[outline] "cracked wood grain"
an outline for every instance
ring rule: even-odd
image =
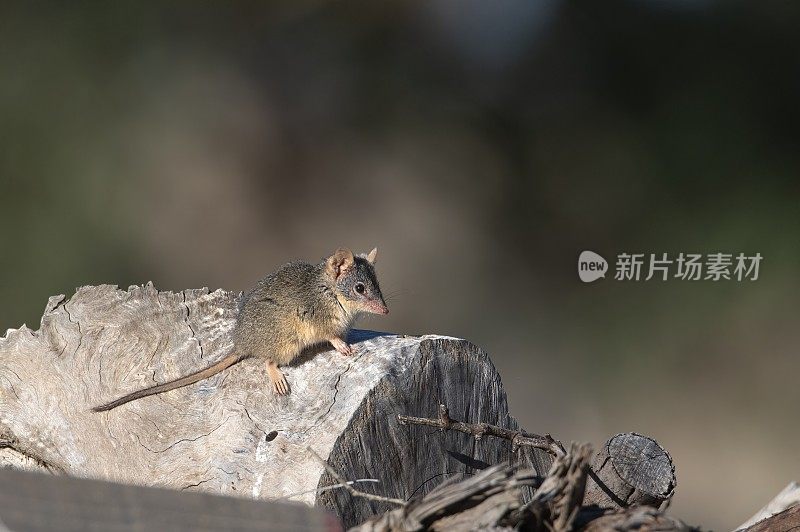
[[[288,499],[327,506],[352,525],[381,510],[379,501],[351,501],[351,495],[340,489],[319,493],[319,489],[336,483],[306,448],[310,447],[347,479],[378,479],[364,488],[374,493],[400,499],[422,495],[435,486],[431,476],[469,475],[495,462],[522,463],[543,474],[552,459],[537,449],[511,450],[507,442],[475,441],[468,434],[443,434],[425,427],[400,427],[396,415],[430,415],[444,401],[458,419],[519,430],[510,414],[499,377],[487,354],[465,340],[433,335],[417,337],[353,330],[354,357],[344,357],[326,345],[308,352],[285,372],[293,387],[289,397],[273,396],[262,363],[248,359],[209,379],[184,388],[135,401],[108,412],[93,414],[89,408],[129,392],[194,372],[228,355],[232,349],[231,335],[241,295],[221,290],[159,291],[149,284],[122,290],[110,285],[81,287],[70,299],[57,295],[48,300],[38,331],[25,326],[7,332],[0,342],[0,465],[187,491],[200,491],[259,499]]]

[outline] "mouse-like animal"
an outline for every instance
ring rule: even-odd
[[[233,336],[234,351],[218,362],[198,372],[161,384],[137,391],[105,404],[92,408],[94,412],[107,411],[134,400],[189,385],[212,376],[247,358],[258,358],[265,361],[267,373],[276,394],[285,395],[290,394],[290,386],[279,366],[289,364],[307,347],[326,341],[330,342],[336,350],[344,355],[352,355],[353,349],[346,341],[348,332],[359,315],[366,313],[385,314],[389,312],[379,286],[375,271],[377,248],[364,255],[354,255],[349,249],[341,248],[318,264],[302,262],[288,263],[259,281],[244,297],[241,303]]]

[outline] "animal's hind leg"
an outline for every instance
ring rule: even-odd
[[[267,361],[267,372],[271,381],[275,393],[279,395],[288,395],[290,392],[290,388],[287,380],[283,372],[278,367],[276,363],[272,361]]]

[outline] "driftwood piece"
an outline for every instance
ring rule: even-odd
[[[592,452],[588,444],[572,444],[567,452],[559,455],[543,480],[532,470],[499,465],[490,467],[459,482],[445,482],[423,498],[374,518],[352,529],[353,532],[409,532],[425,530],[460,532],[475,530],[522,530],[556,532],[575,530],[603,531],[607,530],[634,531],[660,530],[689,531],[694,529],[647,506],[637,506],[619,512],[606,510],[607,515],[598,514],[595,510],[581,511]]]
[[[538,530],[566,531],[572,530],[582,506],[592,450],[591,446],[587,444],[572,444],[568,453],[557,458],[553,464],[547,476],[520,513],[522,521],[530,528]]]
[[[667,451],[651,438],[634,433],[621,433],[609,439],[594,459],[588,481],[584,505],[595,505],[600,508],[623,509],[633,505],[644,505],[658,508],[673,496],[676,486],[675,468],[671,458]]]
[[[519,516],[511,517],[523,508],[525,488],[531,489],[539,485],[543,479],[534,471],[529,469],[515,469],[507,465],[494,465],[459,482],[446,481],[422,498],[363,523],[350,530],[362,532],[386,532],[432,530],[464,531],[488,529],[521,521]]]
[[[635,506],[624,510],[607,514],[592,521],[584,528],[580,529],[584,532],[605,532],[609,531],[620,532],[699,532],[700,529],[689,525],[678,519],[666,515],[657,509],[647,506]]]
[[[49,299],[38,332],[23,326],[0,337],[0,465],[137,484],[265,499],[285,499],[327,505],[350,526],[391,508],[387,503],[357,499],[342,489],[319,493],[318,489],[336,483],[306,447],[310,447],[349,480],[372,478],[380,482],[359,485],[359,489],[403,500],[424,494],[446,477],[471,475],[491,464],[520,463],[543,475],[552,460],[545,452],[527,447],[513,451],[507,441],[488,438],[477,443],[472,436],[398,424],[397,415],[435,415],[440,402],[448,405],[454,415],[470,423],[488,423],[512,430],[520,428],[510,415],[499,376],[485,353],[465,340],[439,336],[413,337],[356,331],[350,340],[356,347],[355,355],[347,358],[326,347],[306,355],[285,371],[293,389],[290,397],[275,397],[267,384],[264,366],[249,359],[214,377],[191,386],[135,401],[103,414],[90,413],[89,408],[126,393],[203,368],[229,354],[239,295],[225,291],[191,290],[175,293],[158,291],[151,284],[120,290],[113,286],[82,287],[68,300],[59,295]]]
[[[800,529],[800,504],[795,504],[787,509],[762,520],[743,530],[747,532],[785,532],[796,531]]]
[[[737,531],[748,530],[770,530],[767,528],[761,528],[763,521],[782,513],[785,514],[781,519],[786,519],[793,514],[795,517],[794,528],[800,528],[800,483],[796,482],[791,482],[776,496],[760,510],[744,523],[737,528]],[[794,513],[785,511],[791,508],[796,508]]]
[[[403,525],[399,530],[422,530],[430,528],[434,530],[463,530],[485,529],[492,526],[496,526],[512,511],[521,505],[523,487],[531,487],[540,480],[533,470],[519,470],[515,472],[507,466],[492,466],[470,478],[458,483],[445,483],[419,502],[411,507],[405,516]]]
[[[656,442],[648,437],[633,433],[622,433],[609,439],[595,458],[592,467],[587,469],[588,476],[585,497],[582,483],[580,489],[581,499],[584,505],[589,507],[582,512],[582,519],[588,521],[610,509],[614,510],[627,508],[633,505],[646,505],[658,507],[673,496],[676,484],[674,465],[668,453]],[[446,406],[440,405],[438,418],[432,419],[413,416],[399,415],[398,420],[404,424],[413,424],[469,434],[477,441],[487,436],[508,440],[513,447],[526,446],[543,450],[558,458],[565,455],[563,445],[548,434],[543,436],[496,427],[485,423],[473,424],[452,419]]]

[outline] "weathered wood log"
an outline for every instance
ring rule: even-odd
[[[588,481],[584,505],[596,505],[600,508],[623,509],[633,505],[644,505],[657,508],[673,496],[676,486],[675,468],[671,458],[665,449],[654,440],[648,437],[634,433],[621,433],[609,439],[594,459]]]
[[[348,479],[376,478],[379,482],[358,484],[360,489],[400,499],[423,495],[447,476],[471,474],[492,464],[521,463],[543,475],[552,460],[544,451],[523,447],[512,452],[508,441],[491,438],[476,442],[471,435],[398,425],[397,414],[435,416],[439,403],[446,403],[453,415],[467,422],[492,424],[514,430],[519,426],[509,414],[499,375],[486,354],[467,341],[441,336],[414,337],[358,331],[351,338],[358,352],[350,358],[324,348],[309,353],[285,371],[293,389],[290,397],[275,397],[267,384],[265,368],[249,359],[207,380],[185,388],[131,402],[109,412],[93,414],[89,408],[126,393],[196,371],[229,354],[239,295],[223,291],[191,290],[175,293],[158,291],[150,284],[121,291],[113,286],[82,287],[68,301],[61,295],[49,299],[38,332],[23,326],[0,339],[0,464],[119,482],[266,499],[284,499],[323,504],[341,516],[348,527],[390,508],[384,503],[354,499],[345,490],[317,491],[333,482],[308,450],[309,446]]]

